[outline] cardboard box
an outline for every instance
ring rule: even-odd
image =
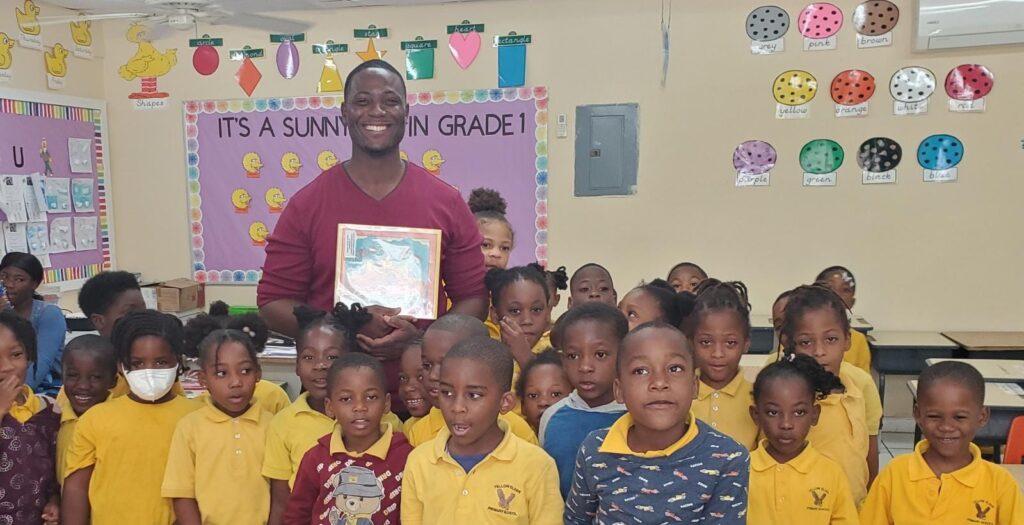
[[[180,278],[160,283],[156,286],[157,302],[157,309],[163,312],[179,312],[205,308],[205,284],[184,278]]]

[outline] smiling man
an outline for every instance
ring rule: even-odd
[[[420,167],[401,159],[399,146],[404,136],[409,109],[403,77],[387,62],[372,59],[357,66],[346,79],[342,115],[352,146],[352,158],[331,167],[293,196],[268,241],[263,276],[256,291],[260,312],[272,329],[293,336],[298,329],[292,308],[301,303],[328,311],[333,303],[338,223],[438,229],[442,231],[441,279],[445,284],[439,295],[440,315],[445,314],[446,297],[452,300],[452,310],[483,319],[487,310],[487,294],[483,285],[484,263],[480,247],[482,241],[474,217],[458,191]],[[408,341],[418,334],[414,326],[386,304],[371,309],[375,319],[359,338],[360,345],[385,362],[391,384],[397,385],[397,360]]]

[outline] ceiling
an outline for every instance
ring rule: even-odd
[[[349,7],[396,5],[401,6],[425,5],[472,1],[479,0],[285,0],[192,0],[188,3],[214,3],[230,11],[241,12],[262,13],[278,11],[292,11],[312,9],[333,9]],[[145,11],[147,0],[44,0],[46,3],[72,10],[99,13]]]

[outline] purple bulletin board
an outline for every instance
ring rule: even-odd
[[[109,177],[106,164],[105,123],[105,102],[0,89],[0,175],[27,175],[35,173],[45,174],[45,164],[41,154],[41,141],[46,140],[52,173],[48,177],[80,179],[92,178],[94,212],[70,211],[66,213],[47,213],[47,221],[50,225],[54,219],[65,217],[97,217],[96,250],[50,253],[51,266],[44,269],[45,283],[64,283],[67,287],[82,283],[86,278],[113,267],[108,181]],[[88,139],[92,141],[90,173],[72,173],[69,158],[68,139]]]
[[[229,284],[254,284],[259,281],[265,256],[265,237],[274,227],[289,198],[332,164],[349,158],[352,147],[340,118],[341,96],[208,101],[186,101],[184,107],[192,267],[196,281]],[[464,199],[476,187],[496,188],[508,202],[508,217],[515,231],[515,246],[509,263],[517,265],[534,261],[547,262],[547,89],[542,87],[409,93],[410,115],[401,149],[408,160],[424,167],[462,192]]]

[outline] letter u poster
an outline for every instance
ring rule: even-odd
[[[301,97],[234,100],[196,100],[184,102],[184,120],[191,248],[194,279],[202,282],[251,285],[260,281],[267,239],[294,194],[326,170],[350,157],[351,143],[341,119],[341,96]],[[460,190],[465,199],[475,187],[495,188],[508,202],[508,217],[516,233],[516,245],[509,264],[518,265],[547,259],[548,104],[546,87],[515,88],[409,93],[410,112],[400,149],[403,157]]]

